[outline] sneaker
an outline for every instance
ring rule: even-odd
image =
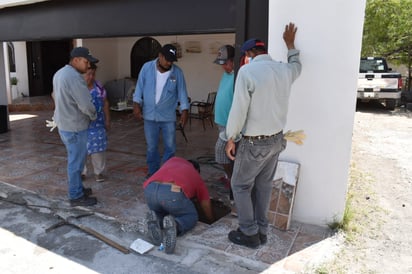
[[[105,180],[103,175],[102,174],[99,174],[95,175],[95,178],[96,182],[103,182]]]
[[[259,234],[257,232],[255,235],[251,235],[251,236],[246,235],[238,229],[238,230],[231,231],[228,235],[229,240],[234,243],[240,245],[241,245],[252,248],[257,248],[260,244]]]
[[[91,188],[87,188],[83,187],[83,194],[86,196],[91,196],[92,194],[92,189]]]
[[[174,217],[171,215],[166,215],[163,220],[164,236],[164,242],[165,252],[169,254],[173,253],[175,248],[176,242],[177,231],[176,227],[176,223]]]
[[[265,234],[259,233],[259,238],[262,245],[266,244],[267,242],[267,235]]]
[[[92,197],[84,195],[82,197],[75,199],[71,199],[70,202],[70,206],[74,207],[77,206],[92,206],[96,204],[97,203],[97,199],[94,197]]]
[[[146,213],[146,220],[148,235],[154,245],[159,246],[162,242],[162,232],[161,230],[159,221],[155,212],[151,210],[150,211]]]

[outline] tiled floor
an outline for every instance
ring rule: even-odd
[[[45,120],[50,119],[53,113],[50,109],[39,111],[23,111],[10,113],[10,130],[0,135],[0,180],[41,194],[51,199],[60,200],[67,203],[66,156],[65,149],[56,130],[49,132],[45,125]],[[142,122],[137,122],[130,112],[112,112],[112,128],[108,135],[109,145],[107,156],[107,179],[101,183],[95,182],[90,164],[88,176],[85,181],[86,187],[92,187],[93,191],[99,202],[94,208],[95,211],[115,218],[121,222],[131,222],[142,221],[147,208],[144,201],[142,190],[142,184],[146,175],[145,152],[145,143]],[[271,227],[267,244],[258,249],[243,248],[230,243],[227,238],[227,233],[231,230],[237,228],[236,218],[228,215],[211,225],[199,222],[195,229],[183,237],[181,241],[189,243],[199,244],[228,253],[234,254],[267,264],[271,264],[318,242],[330,236],[330,231],[323,228],[296,222],[292,222],[289,230],[285,232]],[[206,181],[212,197],[227,204],[228,190],[220,179],[223,175],[222,169],[213,162],[214,146],[217,135],[217,129],[208,124],[204,131],[200,121],[194,119],[191,126],[187,126],[185,130],[188,140],[187,144],[181,133],[177,130],[177,156],[196,159],[201,163],[201,175]]]

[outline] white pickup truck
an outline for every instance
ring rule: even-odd
[[[388,67],[386,60],[380,57],[367,57],[365,58],[361,58],[358,80],[357,91],[357,99],[361,101],[367,101],[376,100],[384,103],[387,109],[392,110],[399,104],[401,99],[402,79],[401,74],[396,72],[392,72],[392,69]]]

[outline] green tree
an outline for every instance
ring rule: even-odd
[[[408,80],[407,87],[410,91],[411,70],[412,60],[412,0],[367,0],[365,12],[365,18],[363,34],[362,52],[362,56],[381,56],[386,57],[390,63],[407,65],[408,70]]]

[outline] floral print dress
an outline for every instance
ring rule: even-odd
[[[88,139],[87,146],[88,154],[91,154],[105,151],[107,148],[107,137],[105,127],[104,102],[106,95],[106,91],[99,83],[95,82],[92,89],[91,88],[90,92],[92,99],[92,101],[96,109],[97,113],[97,119],[91,122],[88,129]]]

